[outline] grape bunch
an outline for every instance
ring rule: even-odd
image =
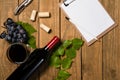
[[[0,38],[3,39],[4,39],[10,43],[17,43],[15,42],[23,43],[27,43],[28,39],[28,37],[27,33],[23,27],[15,22],[10,18],[8,18],[4,23],[4,25],[6,29],[6,31],[4,31],[0,34]]]

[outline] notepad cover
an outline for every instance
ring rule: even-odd
[[[71,5],[66,6],[62,3],[60,6],[64,11],[68,17],[69,17],[71,22],[75,25],[82,35],[87,43],[89,45],[96,41],[99,38],[112,29],[116,25],[112,18],[110,16],[98,0],[76,0],[74,1],[70,4]]]

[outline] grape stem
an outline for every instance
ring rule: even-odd
[[[6,29],[6,27],[2,26],[1,27]]]

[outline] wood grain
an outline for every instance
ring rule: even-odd
[[[98,42],[96,42],[96,43],[89,47],[88,47],[85,45],[83,46],[82,51],[82,79],[85,80],[97,80],[95,79],[100,80],[102,80],[102,41]]]
[[[34,22],[30,20],[30,17],[33,10],[36,10],[38,13],[39,9],[39,0],[33,0],[31,4],[28,5],[30,6],[27,6],[19,16],[19,21],[22,21],[30,24],[34,27],[33,28],[37,30],[38,31],[33,34],[33,35],[36,39],[36,47],[39,48],[39,23],[37,15],[36,14],[36,18]],[[36,80],[39,80],[39,73],[37,70],[30,78],[30,80],[34,80],[32,79]],[[19,5],[22,1],[24,0],[19,0]],[[31,53],[33,50],[34,49],[31,49]]]
[[[59,12],[59,5],[58,7],[59,0],[40,0],[39,5],[40,3],[39,8],[40,6],[39,11],[40,12],[50,12],[51,16],[50,18],[39,18],[39,24],[41,24],[42,23],[50,28],[51,28],[52,32],[51,30],[51,34],[50,32],[49,34],[40,28],[40,30],[39,28],[40,32],[39,37],[40,35],[39,39],[40,43],[39,42],[40,47],[44,47],[54,36],[58,36],[59,38],[60,34],[60,33],[59,29],[60,27],[59,23],[60,25],[59,20],[59,15],[60,17]],[[46,79],[53,80],[56,76],[57,70],[56,69],[52,67],[48,67],[46,71],[44,73],[40,73],[40,80],[48,80]]]
[[[90,46],[89,47],[85,45],[82,47],[82,80],[102,80],[102,39],[99,39],[99,40]]]
[[[106,9],[116,22],[117,24],[118,22],[118,26],[113,30],[103,37],[103,44],[104,42],[103,47],[103,79],[106,80],[119,80],[120,78],[120,53],[119,55],[120,51],[120,24],[119,26],[120,20],[120,0],[116,0],[112,1],[108,0],[104,0],[106,1],[101,1],[103,2]]]
[[[73,24],[70,23],[65,17],[66,17],[63,12],[62,10],[61,12],[61,37],[62,41],[70,39],[71,40],[74,38],[81,38],[81,36],[80,36],[78,31]],[[72,80],[76,79],[77,80],[81,80],[81,50],[77,51],[77,53],[76,58],[73,60],[72,67],[67,71],[71,73],[69,74],[72,74],[70,78],[67,80]]]
[[[73,61],[72,67],[68,70],[72,75],[70,76],[68,80],[119,80],[120,78],[120,24],[120,0],[100,0],[101,3],[105,8],[118,25],[115,29],[112,30],[95,43],[88,47],[85,42],[80,51],[77,51],[77,55],[75,59]],[[65,19],[65,15],[61,9],[60,10],[59,3],[64,0],[33,0],[33,2],[23,10],[21,14],[16,16],[13,13],[15,9],[15,7],[23,1],[24,0],[0,0],[0,26],[3,26],[4,21],[9,17],[13,19],[15,20],[13,21],[21,21],[29,23],[34,26],[34,27],[37,31],[34,35],[36,39],[36,44],[37,48],[41,48],[45,46],[54,36],[56,36],[60,37],[62,42],[63,41],[69,39],[78,38],[82,38],[81,35],[74,25],[67,20]],[[12,63],[7,59],[6,55],[6,51],[9,45],[5,40],[0,40],[0,80],[6,80],[7,77],[16,69],[18,65]],[[46,67],[48,68],[41,73],[41,71],[40,73],[41,68],[36,71],[30,78],[29,80],[54,80],[54,79],[57,75],[58,70],[52,67]],[[48,18],[40,18],[36,17],[36,21],[34,22],[30,21],[30,17],[32,10],[36,10],[39,12],[50,12],[52,17]],[[39,27],[40,23],[42,23],[46,25],[52,29],[52,33],[48,33],[44,31]],[[5,29],[1,27],[0,28],[0,33],[2,33]]]
[[[10,44],[9,44],[5,41],[4,40],[0,40],[0,65],[1,63],[0,68],[0,76],[1,80],[6,80],[7,77],[9,77],[7,76],[11,74],[13,70],[18,66],[8,61],[6,54],[6,51],[8,47]],[[11,17],[15,19],[13,20],[17,20],[17,17],[14,16],[12,11],[13,11],[15,6],[17,5],[18,1],[16,0],[8,1],[10,0],[0,0],[0,12],[1,10],[0,14],[1,12],[0,19],[0,25],[3,26],[3,24],[9,16],[11,19]],[[0,28],[0,33],[4,31],[5,29],[4,30],[1,26]]]

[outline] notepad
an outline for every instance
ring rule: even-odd
[[[60,6],[66,14],[68,18],[69,16],[69,21],[75,25],[76,27],[80,32],[88,45],[90,45],[95,42],[95,41],[101,37],[106,33],[112,29],[116,25],[112,18],[110,16],[98,0],[65,0]]]

